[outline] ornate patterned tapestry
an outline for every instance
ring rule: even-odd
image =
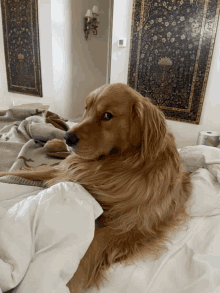
[[[129,85],[146,97],[150,97],[153,102],[163,111],[167,119],[175,120],[197,124],[199,123],[211,61],[219,14],[220,0],[171,0],[167,1],[161,0],[134,0],[133,5],[133,12],[128,80]]]
[[[42,96],[41,68],[40,63],[40,54],[38,24],[38,0],[1,0],[2,15],[3,23],[4,41],[8,87],[9,92],[13,92],[43,97]]]

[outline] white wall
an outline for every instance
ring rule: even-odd
[[[60,111],[62,115],[69,118],[81,116],[84,110],[86,96],[93,90],[106,83],[107,63],[108,35],[108,19],[109,1],[93,0],[94,1],[83,0],[71,1],[53,0],[51,6],[52,32],[52,45],[53,69],[55,105],[56,112]],[[90,35],[86,42],[83,30],[83,18],[88,8],[91,9],[95,5],[99,6],[100,12],[99,20],[100,24],[97,36]]]
[[[40,102],[51,106],[51,110],[67,118],[76,118],[83,114],[86,96],[94,89],[106,83],[107,61],[108,37],[109,1],[93,0],[94,1],[82,0],[39,0],[39,22],[40,44],[42,78],[43,98],[41,98],[8,92],[5,65],[5,61],[3,41],[2,25],[1,10],[0,13],[0,104],[7,103],[11,100],[14,100],[16,104],[21,103]],[[87,42],[84,37],[83,26],[83,18],[87,10],[92,8],[95,4],[100,10],[100,14],[99,18],[100,24],[97,36],[90,35]]]
[[[200,124],[196,125],[188,123],[167,120],[167,124],[174,134],[179,147],[190,145],[195,145],[196,143],[199,131],[203,130],[207,131],[208,130],[220,132],[220,87],[219,89],[220,81],[220,26],[219,24],[216,38],[212,61],[205,96],[201,115]],[[114,10],[112,40],[112,51],[111,74],[111,83],[121,82],[126,84],[127,82],[130,42],[131,31],[132,9],[133,1],[129,0],[114,0]],[[127,37],[127,48],[117,48],[117,40],[122,37]]]

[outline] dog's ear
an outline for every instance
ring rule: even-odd
[[[136,141],[136,146],[140,145],[142,155],[143,159],[156,157],[159,153],[164,147],[164,142],[166,135],[167,131],[167,127],[165,118],[163,113],[147,98],[142,97],[135,102],[133,106],[133,111],[134,119],[132,125],[131,130],[134,135],[134,141]]]

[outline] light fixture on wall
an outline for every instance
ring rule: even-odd
[[[88,9],[85,16],[84,17],[84,30],[86,41],[88,38],[88,37],[90,30],[92,30],[94,35],[97,35],[97,29],[100,22],[98,22],[97,18],[99,14],[98,13],[98,7],[96,6],[94,6],[92,10]]]

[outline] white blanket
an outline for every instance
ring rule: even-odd
[[[69,182],[60,183],[48,189],[38,192],[41,188],[1,183],[0,186],[1,190],[0,195],[1,202],[0,215],[0,292],[4,292],[16,287],[13,292],[25,293],[36,292],[42,293],[55,292],[60,293],[69,292],[66,285],[76,271],[80,260],[83,256],[88,248],[94,236],[95,224],[95,219],[101,215],[103,211],[101,207],[89,193],[81,186],[77,184]],[[30,196],[30,190],[34,191]]]
[[[156,261],[152,261],[147,257],[141,261],[137,261],[135,264],[127,266],[120,264],[114,265],[108,272],[108,282],[99,290],[95,289],[87,290],[86,293],[154,293],[220,293],[220,149],[204,146],[186,147],[179,150],[188,171],[193,172],[191,176],[193,185],[193,193],[188,208],[191,215],[191,221],[177,233],[171,237],[171,243],[167,243],[168,251]]]
[[[37,194],[40,188],[5,184],[7,192],[3,192],[4,185],[0,185],[0,190],[2,194],[0,227],[0,286],[3,292],[21,283],[13,292],[27,293],[32,292],[69,292],[65,285],[75,272],[80,259],[84,254],[92,240],[94,232],[94,221],[102,212],[101,208],[93,198],[81,187],[73,183],[62,183],[14,205],[29,194],[32,189]],[[131,265],[126,266],[119,264],[112,266],[108,272],[108,281],[99,290],[95,289],[87,290],[87,293],[110,293],[114,292],[123,293],[220,293],[220,149],[204,146],[184,147],[180,152],[187,170],[192,172],[193,193],[188,205],[188,209],[191,216],[189,223],[180,229],[180,231],[171,237],[171,243],[167,243],[168,249],[156,262],[146,258]],[[23,194],[19,188],[29,188]]]

